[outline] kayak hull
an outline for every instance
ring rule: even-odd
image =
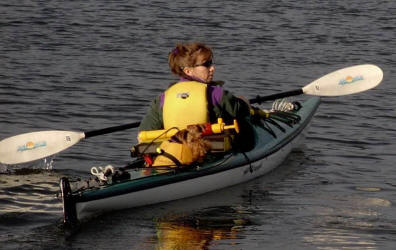
[[[275,153],[256,162],[218,173],[187,180],[130,193],[110,197],[105,199],[101,199],[84,202],[80,202],[76,204],[77,216],[78,220],[108,211],[124,209],[142,206],[169,201],[195,196],[245,182],[261,176],[271,171],[284,161],[286,157],[291,151],[302,135],[301,133],[300,136],[283,148]]]
[[[290,152],[297,147],[304,134],[320,102],[319,98],[315,97],[309,99],[302,104],[302,108],[296,113],[302,119],[296,124],[292,125],[278,124],[267,124],[268,130],[261,127],[255,127],[256,137],[256,144],[253,150],[245,153],[231,153],[220,160],[185,171],[138,178],[93,190],[84,191],[73,194],[65,205],[69,210],[64,213],[71,213],[76,215],[77,220],[82,220],[105,212],[142,206],[190,197],[242,183],[264,175],[271,171],[282,163]]]

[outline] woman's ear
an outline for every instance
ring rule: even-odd
[[[184,73],[189,76],[193,76],[193,68],[189,67],[184,67],[183,70]]]

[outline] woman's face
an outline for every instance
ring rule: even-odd
[[[212,59],[206,60],[201,60],[203,59],[197,61],[200,62],[194,66],[184,68],[184,73],[193,78],[197,78],[202,80],[203,82],[208,83],[212,81],[215,70],[215,67],[213,63]]]

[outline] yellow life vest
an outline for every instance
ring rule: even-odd
[[[165,96],[163,108],[163,114],[164,128],[167,129],[174,127],[178,127],[180,129],[185,129],[187,125],[196,124],[203,124],[209,122],[209,115],[207,97],[206,93],[207,85],[196,81],[187,81],[181,82],[175,84],[165,91]]]

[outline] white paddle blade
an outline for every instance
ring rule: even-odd
[[[0,163],[7,164],[17,164],[29,162],[50,156],[68,148],[75,144],[85,137],[84,132],[62,131],[58,131],[42,131],[22,134],[7,138],[1,141],[0,142]]]
[[[379,67],[375,65],[366,64],[364,65],[360,65],[344,68],[328,74],[316,80],[304,87],[303,86],[303,91],[305,94],[321,96],[339,96],[352,94],[365,91],[374,87],[378,85],[382,81],[383,77],[383,71]]]

